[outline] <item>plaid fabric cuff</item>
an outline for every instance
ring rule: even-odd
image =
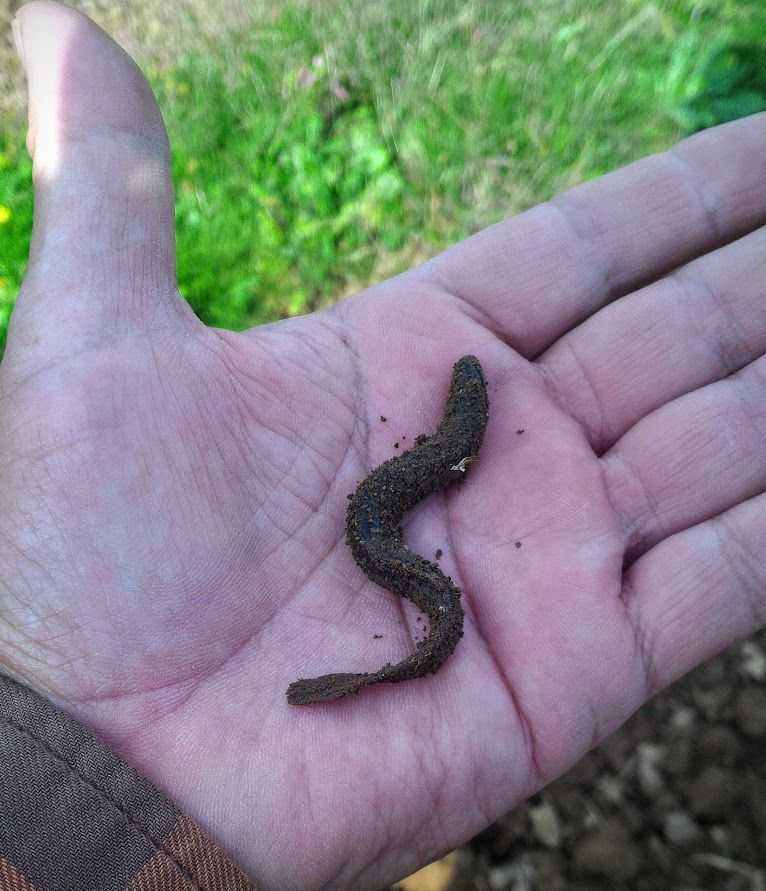
[[[255,891],[255,887],[193,820],[181,813],[165,796],[84,728],[33,691],[0,674],[0,891]]]

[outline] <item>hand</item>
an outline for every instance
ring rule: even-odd
[[[129,58],[83,15],[52,3],[36,1],[20,13],[30,93],[30,147],[35,163],[36,220],[29,271],[15,310],[0,379],[0,655],[3,670],[33,685],[95,731],[212,833],[263,889],[376,888],[461,842],[572,764],[656,691],[765,620],[766,432],[764,272],[766,203],[766,115],[707,132],[478,234],[421,267],[324,312],[238,334],[206,328],[193,316],[175,287],[172,191],[165,132],[150,90]],[[328,671],[373,670],[412,651],[415,622],[398,599],[368,582],[343,541],[346,496],[373,466],[438,423],[453,361],[469,351],[480,357],[490,385],[490,420],[480,460],[464,487],[430,497],[408,516],[404,537],[426,557],[443,550],[442,565],[464,591],[465,637],[437,675],[305,709],[286,705],[288,682]]]

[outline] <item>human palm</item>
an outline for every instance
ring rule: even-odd
[[[327,311],[238,334],[206,329],[175,291],[172,196],[161,120],[146,85],[123,53],[79,13],[40,1],[22,11],[38,209],[29,271],[17,305],[0,379],[0,656],[7,671],[42,690],[111,744],[205,827],[264,888],[376,887],[456,845],[571,764],[659,688],[764,621],[765,458],[763,265],[766,204],[763,115],[710,132],[484,232],[420,267]],[[482,453],[465,484],[424,500],[406,519],[404,536],[414,549],[440,562],[463,590],[465,636],[438,674],[306,709],[286,705],[288,682],[326,672],[374,670],[409,653],[422,629],[414,610],[366,580],[345,545],[345,497],[375,465],[438,424],[452,364],[466,352],[479,356],[489,384],[490,418]]]

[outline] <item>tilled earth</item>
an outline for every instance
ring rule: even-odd
[[[411,891],[592,891],[599,889],[628,889],[638,891],[766,891],[766,631],[762,631],[703,666],[644,706],[631,720],[556,782],[497,822],[457,852],[395,887]]]

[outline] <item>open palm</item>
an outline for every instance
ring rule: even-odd
[[[0,378],[0,653],[4,669],[41,690],[98,733],[204,826],[263,888],[376,888],[467,838],[571,764],[662,686],[763,622],[766,454],[764,266],[766,202],[766,117],[756,117],[704,134],[475,236],[423,266],[325,312],[239,334],[207,329],[191,314],[175,288],[172,192],[163,125],[147,86],[129,59],[83,15],[39,1],[21,11],[28,77],[37,205],[30,269],[18,302]],[[286,705],[287,683],[327,671],[369,671],[409,653],[422,629],[415,611],[367,581],[345,545],[346,496],[373,466],[437,426],[453,362],[467,352],[479,356],[489,383],[490,419],[480,459],[465,485],[427,499],[407,517],[404,535],[413,548],[440,563],[464,591],[465,637],[438,674],[307,709]]]

